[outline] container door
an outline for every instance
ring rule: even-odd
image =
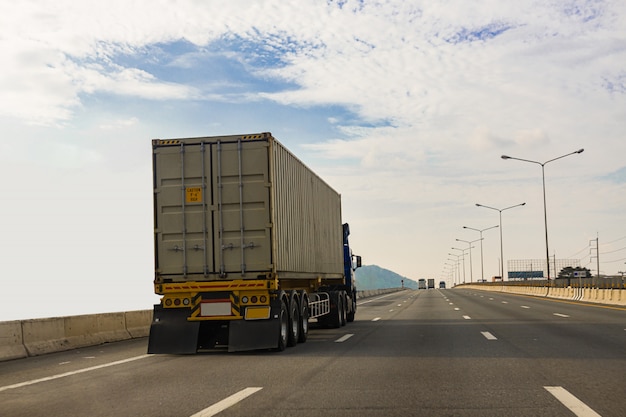
[[[216,209],[213,214],[216,268],[222,275],[230,278],[245,277],[254,278],[261,273],[271,271],[272,266],[269,162],[267,141],[250,141],[240,140],[216,143],[213,148],[213,184],[215,204]]]
[[[161,275],[186,277],[190,274],[207,274],[214,271],[211,202],[210,176],[210,147],[203,144],[188,144],[180,143],[174,146],[166,146],[155,148],[154,152],[155,216],[155,235],[157,272]]]

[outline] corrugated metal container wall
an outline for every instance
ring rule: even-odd
[[[302,272],[315,272],[341,275],[343,271],[343,242],[341,216],[341,196],[277,141],[274,139],[272,149],[272,172],[275,234],[274,238],[276,267],[277,271]]]
[[[340,196],[268,133],[254,135],[158,140],[153,141],[155,213],[155,252],[157,277],[170,281],[207,280],[242,277],[253,278],[268,272],[278,272],[279,276],[296,278],[330,274],[340,276],[342,272],[342,237]]]

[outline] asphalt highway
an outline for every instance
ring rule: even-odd
[[[139,339],[0,363],[0,417],[37,416],[165,416],[169,417],[250,416],[359,416],[617,416],[626,416],[626,309],[460,289],[409,290],[360,301],[355,322],[338,329],[311,328],[307,342],[281,352],[238,353],[212,352],[186,356],[146,354],[147,339]]]

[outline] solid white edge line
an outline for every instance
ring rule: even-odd
[[[488,340],[497,340],[497,338],[492,334],[489,332],[485,331],[480,333]]]
[[[566,407],[578,417],[601,417],[600,415],[562,387],[558,386],[544,386],[544,388]]]
[[[91,367],[68,372],[38,379],[23,382],[11,385],[0,387],[0,392],[7,390],[18,388],[39,383],[53,380],[78,374],[91,371],[96,370],[129,362],[145,358],[152,356],[153,355],[144,354],[146,355],[142,355],[126,359],[104,364]]]
[[[211,417],[230,407],[234,405],[251,395],[262,389],[262,387],[250,387],[242,390],[226,398],[211,406],[192,415],[191,417]]]
[[[345,334],[345,335],[336,340],[335,339],[335,343],[341,343],[347,340],[353,336],[355,335],[353,334]]]

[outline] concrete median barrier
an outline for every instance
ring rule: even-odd
[[[29,356],[35,356],[48,353],[101,344],[103,343],[131,339],[130,335],[126,328],[125,313],[112,313],[27,320],[21,322],[23,337],[23,344]]]
[[[621,289],[617,288],[611,289],[584,288],[572,287],[545,287],[539,286],[497,285],[464,284],[457,287],[459,288],[472,289],[487,291],[502,292],[514,294],[527,295],[570,300],[601,304],[626,306],[626,289]]]
[[[22,326],[20,321],[10,321],[8,322],[0,322],[0,361],[5,360],[9,360],[27,357],[28,355],[23,343],[22,330]]]
[[[150,327],[152,320],[152,310],[143,310],[139,311],[125,312],[126,329],[132,338],[147,337],[149,334]]]

